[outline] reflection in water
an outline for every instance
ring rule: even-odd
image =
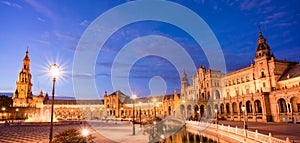
[[[194,134],[190,132],[187,131],[185,127],[184,126],[181,130],[174,134],[159,142],[164,143],[215,143],[217,142],[212,139],[207,138],[207,137],[196,134]]]

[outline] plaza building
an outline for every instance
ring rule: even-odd
[[[104,99],[86,100],[69,100],[55,99],[54,104],[54,112],[57,119],[64,120],[77,120],[86,119],[90,120],[107,119],[124,119],[131,120],[134,116],[136,121],[147,120],[169,116],[181,117],[187,119],[198,120],[219,118],[220,119],[239,121],[246,119],[255,122],[300,122],[300,63],[276,59],[261,32],[259,32],[253,64],[249,66],[230,73],[225,73],[200,66],[195,74],[192,78],[192,83],[189,82],[187,74],[183,72],[179,94],[175,88],[173,94],[139,98],[131,95],[129,96],[118,90],[110,94],[105,91],[103,95]],[[13,95],[13,105],[11,111],[17,111],[9,114],[12,116],[26,118],[43,115],[48,115],[51,110],[51,102],[47,93],[40,92],[36,97],[32,93],[32,85],[31,81],[29,52],[27,51],[16,84],[16,89]],[[242,107],[246,108],[242,112]]]
[[[199,117],[211,117],[216,116],[223,119],[238,121],[243,120],[244,116],[248,121],[261,122],[300,122],[300,69],[300,63],[276,59],[261,32],[259,32],[259,37],[257,40],[257,45],[254,59],[254,63],[247,67],[230,73],[224,74],[220,71],[208,70],[204,67],[200,67],[195,75],[193,76],[191,85],[187,82],[186,74],[184,73],[181,86],[181,96],[185,102],[180,105],[182,110],[187,110],[188,114],[197,119]],[[245,106],[245,112],[242,111],[242,106]]]

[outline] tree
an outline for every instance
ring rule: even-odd
[[[4,107],[8,107],[12,106],[13,101],[12,98],[9,97],[5,95],[0,95],[0,108]]]
[[[79,130],[72,128],[64,130],[56,135],[55,136],[53,142],[54,143],[94,143],[93,139],[96,137],[94,137],[90,134],[86,136],[82,135],[81,134]]]

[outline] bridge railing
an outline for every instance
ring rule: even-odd
[[[232,138],[238,141],[245,142],[245,139],[249,139],[255,142],[268,143],[290,143],[290,141],[288,137],[287,136],[286,140],[283,140],[273,137],[271,133],[269,133],[269,135],[262,134],[255,130],[255,132],[239,128],[235,127],[227,126],[216,124],[209,123],[207,122],[187,121],[186,122],[187,127],[193,128],[201,131],[206,130],[208,130],[217,134],[221,134]],[[228,134],[229,132],[230,134],[230,135]],[[247,142],[249,141],[247,140],[246,140]]]

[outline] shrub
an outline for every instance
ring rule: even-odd
[[[56,135],[55,136],[53,142],[54,143],[94,143],[93,139],[96,138],[91,135],[92,134],[85,136],[83,136],[79,130],[72,128],[70,129],[68,129],[64,130]]]

